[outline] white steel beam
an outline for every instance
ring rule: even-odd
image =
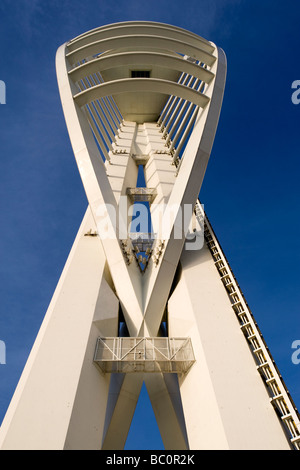
[[[110,95],[114,95],[126,93],[147,92],[164,94],[167,95],[172,94],[180,97],[185,100],[190,101],[203,108],[208,104],[209,98],[205,95],[190,88],[168,80],[153,78],[124,78],[94,86],[74,95],[74,101],[80,106],[82,106],[93,101]]]
[[[201,42],[201,47],[206,51],[210,53],[214,51],[215,46],[205,39],[195,34],[181,28],[176,27],[161,23],[146,22],[137,21],[139,22],[122,22],[104,26],[100,28],[97,28],[89,32],[79,36],[68,43],[68,49],[72,51],[87,45],[92,42],[106,38],[118,36],[126,34],[141,34],[158,35],[178,40],[184,43],[188,42],[197,47]]]
[[[74,82],[78,81],[78,80],[100,70],[101,71],[126,65],[127,66],[153,65],[176,70],[187,73],[194,76],[207,83],[209,83],[214,78],[214,74],[208,70],[192,62],[186,60],[182,57],[158,52],[134,52],[124,52],[101,56],[95,59],[82,64],[79,66],[70,70],[69,74]]]
[[[137,43],[141,47],[145,48],[168,49],[174,50],[178,53],[186,54],[203,62],[209,66],[212,66],[216,59],[212,53],[207,52],[200,47],[200,45],[196,46],[188,43],[183,43],[179,40],[172,39],[161,36],[154,36],[142,34],[136,35],[128,35],[99,40],[67,53],[66,56],[70,63],[73,64],[99,53],[113,49],[132,48],[136,48]]]

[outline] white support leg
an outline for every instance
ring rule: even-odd
[[[1,428],[0,449],[6,449],[61,450],[65,448],[100,448],[109,386],[109,376],[102,376],[93,362],[93,356],[97,335],[117,335],[118,313],[118,301],[105,279],[105,259],[99,238],[84,235],[91,229],[95,229],[93,219],[88,208],[54,295]],[[102,308],[102,321],[96,321]]]
[[[180,388],[189,441],[191,449],[286,449],[290,448],[279,421],[270,402],[266,391],[237,320],[231,308],[231,304],[206,244],[200,251],[184,251],[181,260],[182,270],[179,281],[168,303],[169,319],[169,336],[191,336],[196,361],[188,373],[179,379]]]

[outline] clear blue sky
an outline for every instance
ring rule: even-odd
[[[300,408],[300,365],[291,363],[292,341],[300,339],[300,277],[298,244],[300,237],[299,207],[300,199],[300,106],[293,105],[291,85],[294,80],[300,80],[300,3],[292,0],[191,0],[187,2],[156,0],[145,2],[134,0],[65,0],[0,0],[0,80],[5,81],[7,89],[7,105],[0,105],[0,211],[1,223],[0,246],[0,340],[5,341],[7,350],[7,365],[0,365],[0,423],[3,418],[51,298],[86,208],[87,202],[72,152],[62,112],[55,75],[55,52],[62,43],[88,30],[109,23],[127,20],[153,20],[180,26],[211,40],[224,49],[227,56],[228,70],[224,101],[214,146],[201,193],[201,199],[221,244],[296,405]],[[139,403],[127,444],[128,449],[162,449],[162,444],[155,427],[147,396]]]

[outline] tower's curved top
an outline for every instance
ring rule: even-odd
[[[167,99],[168,95],[172,94],[188,100],[203,108],[208,103],[208,98],[204,90],[192,85],[193,81],[197,80],[209,84],[215,75],[211,70],[217,59],[216,46],[212,43],[194,34],[183,29],[165,24],[141,21],[119,23],[103,26],[83,34],[73,39],[66,44],[66,57],[70,67],[69,74],[74,82],[79,83],[80,89],[75,97],[76,102],[81,106],[91,102],[96,98],[113,95],[120,111],[124,119],[137,122],[156,121]],[[97,72],[101,72],[101,78],[93,82],[83,83],[88,77]],[[189,83],[179,79],[184,72],[195,79]]]

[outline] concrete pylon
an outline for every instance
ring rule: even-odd
[[[221,109],[226,73],[225,53],[211,42],[181,28],[159,23],[139,21],[113,24],[94,29],[62,45],[57,51],[56,64],[59,89],[68,132],[88,201],[87,210],[54,295],[2,425],[0,436],[0,449],[123,449],[143,382],[145,382],[161,434],[166,449],[300,449],[298,413],[277,369],[198,198],[212,147]]]

